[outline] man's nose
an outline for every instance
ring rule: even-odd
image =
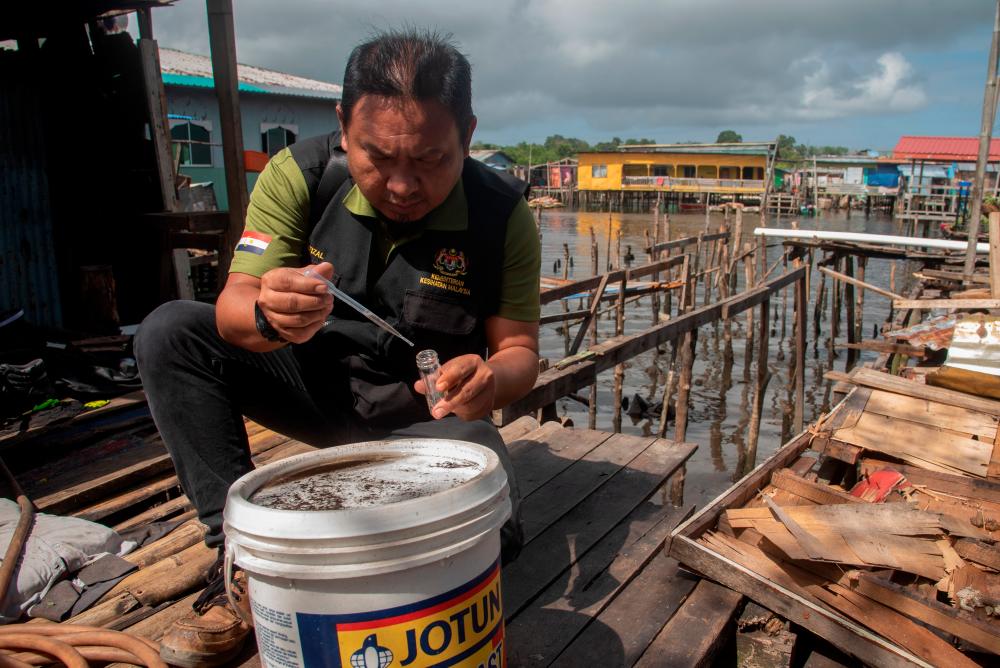
[[[415,175],[409,169],[395,169],[390,175],[387,182],[387,188],[392,195],[397,198],[404,199],[409,198],[417,192],[418,188],[418,181]]]

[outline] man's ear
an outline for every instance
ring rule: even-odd
[[[464,157],[469,157],[472,137],[477,125],[477,119],[474,114],[471,118],[467,132],[464,141],[463,149],[464,153]]]
[[[345,121],[341,104],[338,103],[336,107],[336,112],[340,126],[341,136],[341,148],[346,152],[348,147],[347,144],[347,134]]]

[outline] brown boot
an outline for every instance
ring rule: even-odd
[[[210,573],[208,586],[193,605],[194,613],[176,621],[160,641],[160,656],[167,663],[184,668],[196,668],[218,666],[234,658],[241,650],[251,628],[245,620],[251,620],[248,591],[245,573],[239,569],[234,569],[231,586],[233,597],[239,609],[234,609],[226,595],[223,575],[222,554]]]

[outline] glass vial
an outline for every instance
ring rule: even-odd
[[[436,389],[436,385],[440,372],[440,364],[437,352],[428,348],[416,354],[416,363],[422,380],[424,381],[426,390],[425,396],[427,401],[428,408],[431,412],[435,405],[444,398],[444,394]]]

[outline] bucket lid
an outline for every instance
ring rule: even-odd
[[[507,476],[494,451],[474,443],[442,439],[404,439],[343,445],[293,457],[261,467],[243,476],[230,487],[224,514],[227,536],[239,543],[241,535],[258,539],[317,540],[358,539],[447,521],[507,499]]]

